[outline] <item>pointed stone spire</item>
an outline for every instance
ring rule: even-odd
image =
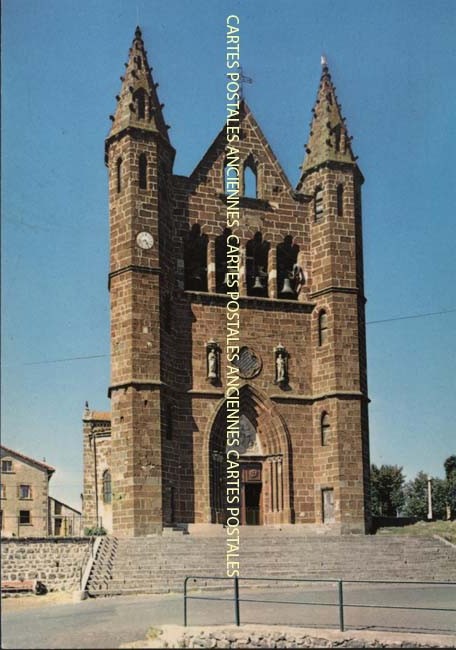
[[[129,51],[129,59],[124,73],[121,78],[122,84],[120,94],[116,96],[117,104],[115,114],[110,117],[113,123],[108,137],[110,137],[129,127],[134,127],[153,132],[159,132],[169,143],[168,128],[163,117],[162,111],[163,105],[159,101],[156,90],[158,84],[154,83],[143,42],[141,29],[137,25],[132,45]]]
[[[309,138],[306,147],[306,153],[302,169],[303,173],[323,163],[330,161],[355,164],[356,158],[352,153],[351,142],[344,119],[341,113],[341,108],[338,103],[328,66],[326,57],[321,56],[322,73],[315,106],[312,110],[313,116]]]

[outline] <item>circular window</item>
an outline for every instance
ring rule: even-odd
[[[233,362],[233,365],[239,368],[239,374],[242,379],[251,379],[257,376],[260,372],[262,368],[262,363],[261,358],[250,348],[246,346],[240,348],[238,360]]]

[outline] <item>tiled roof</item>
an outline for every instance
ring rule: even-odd
[[[23,454],[7,447],[1,444],[0,447],[6,454],[10,454],[15,456],[28,462],[30,462],[44,469],[50,473],[55,472],[55,468],[43,462],[30,457]]]
[[[93,420],[104,421],[111,421],[111,413],[109,412],[94,411],[90,411],[90,415],[89,419]]]

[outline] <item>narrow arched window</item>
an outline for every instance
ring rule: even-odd
[[[328,444],[330,439],[330,425],[328,413],[324,412],[321,415],[320,425],[321,445],[324,446]]]
[[[249,198],[257,198],[257,176],[255,171],[250,163],[246,163],[244,170],[244,189],[243,196]]]
[[[168,440],[172,440],[173,436],[173,417],[172,408],[170,404],[166,404],[165,425],[165,431],[166,439]]]
[[[268,241],[263,239],[262,233],[258,231],[253,238],[248,241],[246,245],[246,269],[247,295],[268,297],[268,260],[270,245]]]
[[[343,206],[344,192],[344,188],[343,184],[339,184],[337,187],[337,216],[343,216]]]
[[[230,172],[229,170],[230,168],[226,160],[225,162],[223,172],[223,182],[224,194],[228,194],[230,189],[229,184],[230,176]]]
[[[328,321],[326,312],[322,311],[319,315],[318,322],[318,330],[319,346],[323,346],[327,341],[328,327]]]
[[[142,153],[139,157],[139,185],[140,189],[147,189],[147,159],[146,154]]]
[[[323,217],[323,190],[321,186],[318,186],[315,191],[314,198],[314,215],[315,221],[320,221]]]
[[[103,503],[110,504],[112,500],[111,474],[109,470],[105,470],[103,474],[102,483],[103,481]]]
[[[117,192],[120,193],[122,188],[122,158],[117,159],[116,168],[116,180]]]

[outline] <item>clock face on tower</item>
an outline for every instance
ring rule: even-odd
[[[154,243],[154,241],[153,237],[150,233],[143,231],[137,235],[136,240],[137,245],[141,248],[146,250],[152,248]]]

